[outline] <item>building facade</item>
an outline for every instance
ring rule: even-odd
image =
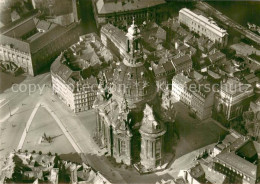
[[[210,83],[207,80],[203,79],[199,80],[201,81],[197,81],[196,78],[192,79],[182,73],[175,75],[172,80],[172,95],[178,100],[182,102],[191,108],[191,111],[201,120],[203,120],[211,117],[212,113],[212,109],[214,105],[214,92],[211,87]]]
[[[212,113],[212,109],[214,104],[214,93],[212,90],[208,91],[205,91],[203,87],[202,89],[201,87],[199,88],[193,92],[192,91],[191,108],[195,113],[196,115],[200,120],[203,120],[211,117]]]
[[[98,86],[97,79],[91,75],[89,76],[85,74],[89,72],[89,66],[96,67],[104,62],[108,62],[113,60],[113,55],[104,46],[101,42],[97,35],[93,34],[88,34],[79,37],[80,41],[75,44],[71,45],[68,50],[67,50],[60,55],[51,66],[52,86],[53,92],[59,96],[59,98],[75,112],[79,112],[91,109],[96,98]]]
[[[52,89],[54,94],[56,94],[69,108],[75,112],[75,113],[92,109],[93,104],[96,98],[97,92],[98,83],[96,78],[92,77],[84,79],[81,75],[79,71],[74,71],[64,64],[63,65],[64,59],[63,54],[62,54],[55,60],[56,61],[52,64],[51,69]]]
[[[219,44],[219,46],[223,47],[227,45],[228,40],[228,36],[227,31],[223,29],[216,25],[216,23],[211,19],[209,19],[201,15],[196,14],[190,10],[186,8],[184,8],[179,11],[179,22],[187,26],[190,30],[195,32],[201,36],[203,35],[208,38],[215,43]]]
[[[231,120],[241,115],[244,111],[248,109],[251,98],[252,97],[254,96],[254,93],[252,85],[248,84],[244,84],[237,80],[233,78],[230,78],[225,81],[221,83],[220,89],[219,93],[216,94],[215,105],[217,112],[223,114],[227,120]]]
[[[117,56],[118,57],[122,59],[122,57],[124,54],[126,50],[127,38],[125,32],[116,27],[111,24],[107,24],[103,26],[102,26],[100,31],[100,35],[102,43],[116,54]]]
[[[224,147],[221,150],[213,159],[213,170],[214,170],[223,174],[228,178],[227,183],[239,183],[254,184],[259,183],[260,178],[259,173],[259,164],[258,159],[260,145],[259,143],[243,136],[238,138],[230,142]]]
[[[172,93],[174,97],[178,100],[182,101],[184,103],[189,106],[191,105],[192,98],[192,94],[189,89],[189,87],[192,82],[192,80],[190,79],[182,73],[175,75],[172,80]]]
[[[74,23],[66,27],[51,23],[44,20],[39,20],[37,17],[37,13],[28,17],[18,20],[11,24],[4,27],[0,30],[0,59],[6,62],[11,62],[18,66],[25,72],[31,75],[36,75],[44,68],[50,65],[52,61],[56,57],[65,49],[69,46],[77,41],[80,33],[79,27]]]

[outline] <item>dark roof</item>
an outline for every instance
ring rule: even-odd
[[[26,42],[21,40],[10,37],[0,34],[0,43],[3,45],[9,45],[13,46],[13,48],[21,51],[26,53],[30,53],[30,47],[29,43]]]
[[[225,58],[225,54],[223,54],[223,53],[219,51],[209,56],[209,59],[211,62],[215,62],[221,59]]]
[[[97,80],[95,77],[83,78],[81,74],[81,71],[74,71],[68,66],[64,63],[65,59],[63,56],[63,52],[62,54],[60,54],[52,64],[51,66],[51,70],[52,74],[54,74],[60,77],[65,83],[69,84],[73,84],[74,89],[72,90],[77,90],[76,86],[76,83],[80,85],[78,86],[79,88],[81,84],[82,85],[87,84],[91,85],[93,84],[97,84]],[[71,85],[70,87],[72,87]],[[73,91],[75,92],[77,91]]]
[[[180,57],[176,59],[173,59],[172,61],[173,65],[177,66],[177,67],[184,64],[188,63],[192,63],[192,61],[190,57],[191,56],[185,55]]]
[[[39,50],[47,45],[51,42],[58,38],[59,37],[67,31],[68,30],[64,27],[57,25],[54,28],[44,33],[39,37],[30,43],[31,51],[31,53],[35,53]]]
[[[136,0],[126,1],[118,0],[117,2],[113,1],[97,0],[96,3],[96,7],[99,14],[104,14],[117,12],[130,11],[135,10],[152,7],[158,5],[166,3],[165,0],[152,0],[146,1],[148,0],[142,1]],[[125,3],[123,6],[123,2]]]
[[[37,9],[42,10],[47,8],[51,15],[55,15],[57,16],[67,14],[72,12],[72,0],[62,0],[62,4],[60,0],[47,0],[49,1],[43,0],[34,0],[35,4]]]
[[[39,50],[46,46],[51,42],[55,40],[73,27],[75,25],[70,25],[69,27],[65,27],[45,21],[37,19],[35,14],[16,22],[13,24],[4,27],[1,31],[1,36],[0,43],[2,44],[13,45],[14,48],[21,51],[29,53],[35,53]],[[32,32],[35,31],[36,33],[28,38],[23,38],[23,36],[30,32]],[[37,28],[44,29],[46,32],[43,33],[37,32]]]
[[[162,64],[157,64],[159,65],[153,64],[152,67],[155,74],[156,75],[161,74],[165,72],[165,69]]]
[[[246,174],[246,175],[251,177],[254,179],[256,179],[260,177],[259,165],[260,165],[259,160],[254,163],[246,157],[252,158],[255,154],[256,155],[255,160],[258,160],[258,156],[260,152],[260,144],[254,141],[242,137],[237,139],[231,144],[231,145],[225,148],[224,149],[220,154],[216,155],[215,159],[219,159],[220,160],[226,164],[231,166],[235,169],[241,172]],[[236,153],[240,152],[239,153],[239,154]]]
[[[167,62],[162,64],[164,69],[166,72],[174,70],[173,64],[169,61]]]
[[[37,11],[31,11],[31,12],[23,16],[25,17],[22,18],[12,22],[9,24],[8,24],[0,29],[0,33],[3,33],[7,31],[11,28],[28,20],[32,19],[32,18],[37,16],[38,15]]]

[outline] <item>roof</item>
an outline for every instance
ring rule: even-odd
[[[89,85],[97,84],[97,80],[96,78],[92,76],[88,78],[84,78],[82,75],[81,71],[73,71],[70,67],[65,64],[65,59],[63,55],[65,53],[63,53],[52,63],[51,68],[52,75],[53,74],[58,76],[67,84],[73,84],[69,86],[72,87],[74,87],[70,89],[74,91],[72,92],[78,92],[76,91],[81,89],[79,87],[82,85],[88,84]],[[85,86],[83,87],[87,87],[89,86]],[[79,85],[76,85],[77,84]]]
[[[114,71],[113,82],[113,83],[117,88],[121,86],[125,86],[130,91],[132,91],[127,94],[125,91],[127,89],[121,90],[115,90],[113,95],[117,96],[121,98],[124,96],[128,101],[128,99],[132,102],[137,102],[141,100],[141,96],[142,96],[142,100],[148,99],[152,96],[151,95],[155,93],[155,84],[153,76],[150,70],[148,70],[142,63],[141,65],[136,67],[132,67],[127,65],[123,62],[120,62],[120,63]],[[142,95],[140,94],[140,90],[144,91],[142,90],[146,89],[147,93]]]
[[[180,57],[176,59],[174,59],[172,60],[172,64],[176,67],[187,64],[192,64],[192,61],[190,57],[191,56],[185,55]]]
[[[221,85],[221,91],[223,91],[228,94],[233,95],[237,95],[243,93],[252,89],[252,86],[249,84],[243,84],[243,83],[239,81],[234,79],[235,78],[228,78],[226,82]]]
[[[237,170],[254,179],[256,179],[260,177],[260,172],[258,168],[260,163],[259,162],[255,163],[254,163],[250,161],[245,157],[249,157],[253,155],[257,155],[255,159],[259,160],[258,156],[260,153],[260,144],[254,141],[242,137],[235,140],[237,141],[234,142],[215,157],[215,162],[217,158],[218,159],[225,163],[227,167],[231,166],[232,168]]]
[[[174,70],[173,64],[169,61],[167,62],[166,62],[162,64],[165,71],[168,72],[169,70],[169,72]]]
[[[246,81],[250,84],[251,84],[255,83],[259,81],[259,78],[253,73],[251,73],[249,74],[244,77]]]
[[[203,75],[196,71],[197,70],[191,70],[193,71],[189,72],[189,74],[188,74],[190,78],[194,79],[196,81],[201,81],[199,80],[203,79]]]
[[[125,45],[127,40],[126,33],[123,31],[116,27],[111,24],[107,24],[103,26],[102,27],[100,32],[103,33],[101,32],[105,33],[108,38],[122,45]]]
[[[68,29],[64,27],[57,25],[54,28],[42,34],[41,36],[34,40],[30,43],[31,53],[35,53],[39,50],[47,45],[51,42],[55,40],[66,32]]]
[[[191,82],[193,81],[182,73],[178,73],[180,74],[175,75],[173,78],[174,81],[178,81],[178,83],[182,84],[186,84],[190,82]]]
[[[165,73],[165,69],[162,64],[157,64],[159,65],[153,64],[152,65],[153,70],[155,74],[156,75],[157,75]]]
[[[211,62],[215,62],[221,59],[225,58],[225,54],[223,54],[223,53],[219,51],[209,56],[209,59]]]
[[[74,25],[69,26],[67,27],[59,26],[59,25],[35,18],[38,15],[34,14],[21,20],[13,22],[11,25],[6,26],[2,29],[1,30],[1,36],[0,43],[2,44],[13,45],[14,48],[23,52],[30,53],[35,53],[39,50],[46,46],[51,42],[57,39],[58,38],[73,27]],[[44,30],[46,32],[37,32],[37,28],[40,29]],[[35,33],[29,36],[26,37],[24,36],[31,32]]]
[[[41,29],[45,31],[46,31],[51,27],[52,23],[44,20],[40,20],[36,18],[35,19],[37,29]]]
[[[70,0],[63,0],[61,4],[60,1],[61,0],[47,0],[49,1],[43,0],[34,0],[34,5],[35,3],[36,8],[42,11],[44,9],[48,9],[48,10],[51,15],[55,15],[57,16],[67,14],[72,12],[72,1]]]
[[[15,49],[21,51],[21,52],[30,53],[30,47],[29,43],[26,42],[21,40],[10,37],[0,34],[0,44],[5,45],[9,45],[10,47],[10,45]]]
[[[216,184],[220,184],[228,182],[226,181],[226,177],[225,175],[210,168],[209,164],[202,163],[200,164],[205,174],[205,176],[206,180],[210,182],[211,183]]]
[[[145,8],[149,8],[154,6],[166,3],[165,0],[156,0],[142,1],[136,0],[126,1],[118,0],[117,2],[113,1],[97,0],[96,3],[97,12],[100,14],[105,14],[117,12],[121,12],[128,11],[137,10]],[[124,4],[122,3],[123,1],[124,3]]]

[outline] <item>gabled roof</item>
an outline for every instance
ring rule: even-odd
[[[256,180],[256,179],[260,177],[260,164],[259,160],[260,152],[260,144],[254,141],[242,137],[237,139],[229,146],[228,146],[215,157],[215,162],[218,159],[225,163],[228,166],[230,166],[236,170],[243,173],[248,176]]]
[[[174,59],[172,60],[172,64],[176,67],[186,64],[192,64],[192,61],[190,57],[191,56],[185,55],[180,57],[176,59]]]
[[[215,62],[221,59],[225,58],[225,54],[223,54],[223,53],[219,51],[209,56],[209,59],[211,62]]]

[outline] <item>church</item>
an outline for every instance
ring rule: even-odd
[[[100,84],[98,94],[93,106],[97,115],[97,122],[95,136],[98,140],[101,147],[106,149],[108,153],[111,157],[115,158],[116,162],[131,165],[138,162],[143,168],[152,170],[164,164],[164,142],[167,132],[169,125],[156,115],[156,109],[162,107],[157,102],[160,97],[157,93],[156,83],[153,72],[149,68],[144,58],[143,49],[141,42],[141,37],[139,28],[133,20],[133,24],[128,28],[127,36],[126,45],[123,61],[116,65],[113,75],[112,89],[105,90],[104,85]]]

